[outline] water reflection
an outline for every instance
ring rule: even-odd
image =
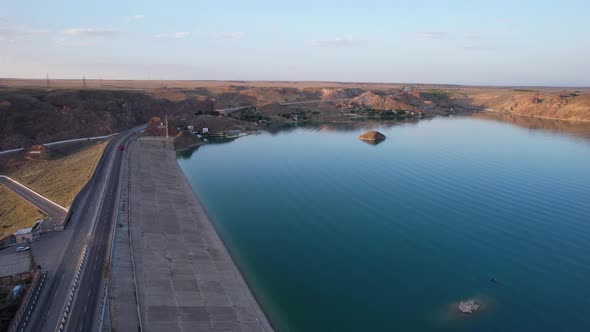
[[[479,112],[472,115],[474,117],[480,119],[501,122],[510,123],[523,128],[534,130],[541,130],[564,133],[576,137],[590,140],[590,122],[585,122],[565,121],[531,117],[514,115],[513,114],[494,112]]]
[[[404,124],[414,125],[419,123],[421,121],[429,121],[429,119],[424,119],[420,120],[416,119],[406,120],[407,121],[383,120],[380,121],[376,120],[365,121],[347,122],[314,122],[296,123],[276,124],[272,124],[264,131],[266,131],[273,135],[291,132],[295,130],[301,129],[313,131],[332,132],[330,131],[348,132],[357,131],[361,129],[371,130],[377,128],[389,128],[397,125]]]
[[[433,118],[420,119],[422,120],[414,119],[404,121],[386,120],[376,120],[349,122],[322,122],[284,123],[270,124],[264,131],[274,136],[280,134],[286,134],[297,130],[327,132],[355,132],[361,130],[374,130],[380,128],[386,130],[392,127],[400,125],[409,126],[415,126],[422,122],[428,122],[433,120]],[[479,119],[506,123],[510,123],[519,127],[534,130],[540,130],[563,133],[578,138],[590,140],[590,123],[586,122],[579,122],[555,120],[514,115],[505,113],[493,112],[477,112],[470,114],[460,115],[456,117],[473,117]],[[194,148],[176,153],[180,159],[188,159],[200,147]],[[208,144],[221,144],[230,143],[236,139],[213,138],[209,138]],[[375,146],[384,141],[362,141],[367,144]]]
[[[360,140],[363,142],[369,145],[375,146],[380,144],[386,140],[376,140],[372,141],[364,140]]]

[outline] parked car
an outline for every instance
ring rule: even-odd
[[[120,151],[123,151],[125,149],[124,145],[120,145],[119,148]]]
[[[22,247],[17,247],[16,250],[17,252],[21,252],[25,251],[30,250],[30,247],[28,246],[20,246]]]

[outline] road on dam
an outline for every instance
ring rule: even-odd
[[[54,248],[65,247],[61,255],[57,255],[55,263],[45,267],[48,271],[48,278],[33,312],[26,327],[26,331],[59,331],[60,325],[64,324],[65,330],[78,331],[90,331],[97,320],[103,275],[103,266],[109,243],[110,235],[115,220],[121,164],[126,151],[119,151],[118,146],[126,144],[132,135],[146,126],[140,126],[120,134],[108,144],[100,160],[90,181],[81,191],[78,198],[70,209],[72,214],[63,233],[72,232],[66,243],[53,243]],[[77,285],[73,300],[65,322],[63,318],[67,300],[70,295],[74,279],[82,258],[85,247],[87,252],[86,258]]]

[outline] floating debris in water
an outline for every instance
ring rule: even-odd
[[[472,299],[468,300],[459,302],[458,308],[462,313],[466,313],[469,314],[473,313],[479,309],[480,307],[481,306]]]

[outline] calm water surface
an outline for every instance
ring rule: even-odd
[[[245,137],[226,144],[210,144],[190,153],[179,154],[178,161],[275,326],[283,331],[590,331],[590,130],[579,129],[570,134],[530,126],[481,117],[439,118],[418,123],[375,127],[389,138],[379,145],[368,145],[356,137],[370,128],[318,126]],[[475,297],[486,308],[473,315],[460,315],[455,308],[458,301]]]

